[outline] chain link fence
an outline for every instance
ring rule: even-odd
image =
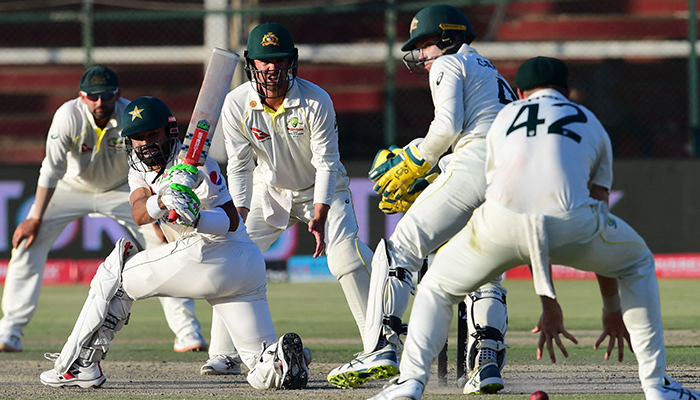
[[[183,125],[189,120],[212,46],[227,47],[242,54],[249,30],[259,22],[274,21],[288,26],[300,50],[299,75],[325,88],[332,96],[338,113],[341,153],[344,161],[371,160],[378,149],[389,143],[403,144],[426,133],[434,112],[427,83],[410,74],[401,62],[400,45],[407,39],[412,16],[431,1],[299,0],[151,0],[147,1],[69,0],[0,1],[0,163],[38,164],[43,157],[44,141],[53,113],[63,102],[77,96],[79,78],[86,65],[100,64],[109,66],[119,74],[123,97],[130,99],[146,94],[163,98]],[[464,11],[478,35],[472,46],[489,59],[512,85],[517,68],[525,59],[542,54],[566,59],[571,71],[572,98],[596,113],[610,134],[616,158],[693,158],[692,124],[695,111],[689,107],[695,73],[689,74],[688,22],[691,15],[688,0],[538,1],[473,0],[444,1]],[[235,83],[245,82],[241,67]]]

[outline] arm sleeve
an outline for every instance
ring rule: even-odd
[[[130,195],[135,191],[140,188],[145,188],[152,192],[150,185],[146,181],[142,174],[132,168],[129,168],[128,177],[128,183],[130,190]]]
[[[595,124],[600,133],[600,145],[598,157],[595,164],[592,169],[591,174],[590,184],[597,185],[608,189],[612,188],[613,175],[612,162],[613,158],[611,142],[608,134],[602,125],[592,113],[588,112],[588,119],[594,118]]]
[[[202,183],[195,190],[195,192],[200,199],[203,210],[211,210],[232,200],[232,198],[227,188],[225,181],[218,165],[215,160],[208,158],[204,166],[200,167],[205,174],[205,177]]]
[[[424,159],[433,166],[439,158],[454,142],[461,132],[464,118],[464,105],[462,77],[462,73],[457,61],[450,59],[453,57],[442,57],[434,62],[430,72],[430,85],[435,111],[435,115],[424,141],[420,146],[419,150]]]
[[[235,105],[228,96],[223,108],[221,120],[227,157],[227,173],[231,197],[237,207],[244,207],[250,209],[251,205],[253,186],[253,171],[255,167],[255,163],[252,148],[245,136],[243,125],[244,118],[239,113],[234,110]]]
[[[67,158],[76,135],[79,134],[78,130],[80,126],[80,116],[78,111],[71,108],[67,103],[59,108],[55,114],[48,132],[46,144],[46,154],[41,167],[38,181],[38,185],[48,188],[55,188],[59,180],[65,175],[67,167]]]
[[[309,125],[311,130],[310,139],[310,145],[312,153],[312,163],[316,171],[314,191],[314,204],[320,203],[330,205],[335,191],[336,178],[340,163],[340,158],[338,142],[338,129],[335,112],[332,101],[327,93],[323,92],[323,96],[319,96],[318,102],[315,107],[314,113],[310,118]]]

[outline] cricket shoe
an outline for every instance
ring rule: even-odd
[[[287,333],[279,339],[276,353],[276,357],[281,366],[282,376],[281,388],[286,390],[291,389],[301,389],[305,388],[308,382],[308,369],[305,352],[301,338],[295,333]]]
[[[201,367],[200,372],[201,375],[238,375],[242,374],[241,365],[242,362],[239,356],[233,357],[221,354],[222,355],[216,355],[212,357]]]
[[[207,351],[208,347],[207,343],[199,332],[193,332],[181,337],[175,338],[175,342],[173,347],[176,352],[184,353],[190,351]]]
[[[98,388],[107,380],[103,374],[99,362],[87,363],[90,365],[82,366],[75,361],[64,375],[58,375],[54,369],[43,372],[40,376],[41,383],[48,386],[57,387],[73,387],[77,386],[81,388]]]
[[[504,384],[500,374],[500,370],[496,361],[494,360],[490,360],[475,368],[470,374],[464,387],[463,394],[495,394],[504,388]]]
[[[667,376],[663,379],[665,380],[664,385],[649,387],[644,389],[645,397],[646,400],[700,400],[700,392],[683,388],[681,384]]]
[[[391,381],[393,382],[377,395],[367,400],[419,400],[423,394],[424,386],[419,380],[412,379],[399,383],[397,377]]]
[[[393,344],[389,343],[385,347],[370,353],[361,353],[352,361],[342,366],[335,368],[328,374],[327,379],[333,385],[340,388],[355,388],[360,386],[372,379],[389,379],[399,373],[397,352]]]
[[[20,337],[10,334],[2,334],[0,337],[0,352],[22,352],[22,345]]]

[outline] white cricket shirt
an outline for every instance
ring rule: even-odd
[[[201,184],[193,190],[200,200],[200,210],[210,210],[231,200],[225,181],[220,171],[218,164],[212,158],[207,158],[205,165],[198,168],[205,173],[205,178]],[[154,195],[165,176],[160,176],[154,183],[153,180],[158,174],[152,171],[146,172],[140,172],[132,168],[129,171],[128,180],[131,192],[141,188],[147,188]],[[193,228],[169,222],[167,212],[158,222],[168,242],[174,242],[180,237],[193,232]],[[244,238],[249,238],[242,220],[236,232],[242,234]],[[167,165],[167,169],[178,162],[178,158],[174,157]],[[205,234],[209,237],[216,238],[221,236]],[[231,239],[229,237],[232,232],[228,232],[227,239]]]
[[[612,148],[608,134],[593,113],[583,106],[572,102],[555,89],[544,89],[534,93],[527,99],[514,102],[506,106],[498,115],[487,135],[487,149],[486,172],[487,185],[486,198],[490,201],[495,201],[515,212],[557,215],[596,202],[590,195],[590,185],[594,184],[610,189],[612,184]]]
[[[103,192],[113,189],[125,183],[129,169],[123,139],[120,135],[122,114],[130,100],[121,98],[115,102],[115,109],[105,128],[101,129],[96,126],[93,116],[79,97],[63,104],[56,112],[47,136],[46,155],[42,163],[38,184],[43,187],[54,188],[61,179],[68,184],[84,191]]]
[[[224,102],[221,119],[228,161],[227,171],[231,193],[236,206],[250,208],[253,180],[264,183],[277,188],[300,191],[314,186],[314,203],[330,204],[334,194],[337,171],[346,171],[340,160],[336,116],[332,101],[328,93],[313,83],[297,77],[296,81],[287,94],[281,107],[276,112],[261,103],[260,97],[248,81],[229,93]]]
[[[454,152],[473,138],[484,137],[496,115],[506,104],[517,99],[517,95],[489,60],[478,54],[475,49],[465,44],[459,50],[456,54],[440,56],[432,65],[429,76],[429,81],[435,112],[435,116],[419,149],[425,160],[434,166],[438,159],[451,145]]]

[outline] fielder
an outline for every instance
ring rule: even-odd
[[[46,156],[42,163],[36,191],[35,201],[26,220],[19,224],[13,235],[13,250],[6,278],[2,301],[3,317],[0,321],[0,352],[18,352],[22,350],[21,335],[34,314],[38,303],[46,261],[51,247],[68,224],[90,213],[98,213],[111,218],[127,228],[139,247],[152,248],[164,244],[156,234],[157,227],[146,225],[139,228],[133,221],[128,201],[128,166],[124,148],[124,140],[119,136],[123,111],[129,102],[121,97],[117,75],[107,67],[97,66],[85,71],[81,78],[79,97],[64,103],[55,114],[47,137]],[[170,328],[176,335],[174,350],[181,352],[192,350],[207,350],[207,345],[201,335],[200,325],[194,314],[194,302],[188,299],[160,298]]]
[[[224,103],[221,119],[228,159],[227,170],[231,194],[254,242],[264,252],[287,229],[299,222],[305,224],[316,239],[315,258],[327,252],[329,270],[339,281],[359,330],[363,333],[370,276],[371,250],[360,241],[347,174],[340,160],[336,116],[330,96],[321,88],[297,76],[298,54],[289,29],[277,23],[264,23],[255,27],[249,35],[246,53],[246,72],[250,82],[240,86],[228,94]],[[210,359],[202,368],[202,374],[238,373],[234,348],[215,312],[213,317]]]
[[[397,374],[401,345],[402,318],[414,289],[411,275],[420,270],[424,258],[446,242],[465,226],[475,208],[483,202],[486,184],[483,171],[486,152],[485,135],[496,115],[504,106],[515,99],[515,94],[490,61],[480,55],[469,45],[475,37],[473,29],[463,13],[450,5],[433,5],[419,11],[412,20],[409,39],[401,48],[408,52],[403,60],[411,72],[429,79],[436,114],[423,141],[395,153],[385,150],[379,152],[369,176],[377,183],[374,190],[383,195],[380,207],[387,213],[406,212],[388,241],[381,241],[375,251],[363,351],[357,358],[329,373],[328,381],[341,388],[357,387],[370,379],[385,379]],[[506,361],[505,335],[507,327],[506,289],[501,285],[501,276],[493,276],[491,280],[466,294],[469,336],[467,362],[470,373],[464,388],[464,393],[496,393],[504,387],[500,372]],[[441,159],[442,172],[415,200],[415,181],[423,177],[451,146],[454,153]]]
[[[175,119],[165,103],[155,97],[141,97],[129,103],[124,111],[122,135],[125,139],[131,167],[129,174],[130,200],[134,220],[141,226],[158,221],[169,244],[139,252],[126,239],[119,239],[114,250],[100,266],[91,284],[91,288],[77,322],[61,353],[55,355],[55,368],[40,374],[42,384],[55,387],[76,386],[84,388],[101,386],[106,380],[99,365],[116,333],[127,323],[133,301],[156,296],[177,296],[207,300],[221,318],[237,348],[243,361],[250,370],[247,379],[255,389],[296,389],[305,387],[308,379],[308,370],[301,339],[294,333],[285,334],[277,340],[266,298],[266,273],[262,253],[250,239],[232,201],[216,162],[211,159],[200,169],[176,162],[181,146]],[[167,222],[170,210],[176,211],[179,217],[175,222]]]
[[[698,399],[700,392],[685,389],[665,374],[666,360],[654,259],[643,239],[624,221],[608,213],[607,199],[612,182],[612,151],[608,134],[593,113],[584,107],[568,100],[568,70],[561,60],[538,57],[527,61],[518,70],[516,80],[520,100],[507,105],[498,115],[488,132],[486,168],[487,189],[485,203],[475,211],[467,226],[438,251],[432,266],[420,284],[411,315],[411,325],[400,366],[401,378],[372,399],[420,399],[429,376],[430,365],[445,342],[453,312],[451,308],[473,289],[516,266],[531,262],[536,293],[555,300],[548,263],[567,265],[618,280],[622,313],[639,366],[639,376],[647,400]]]

